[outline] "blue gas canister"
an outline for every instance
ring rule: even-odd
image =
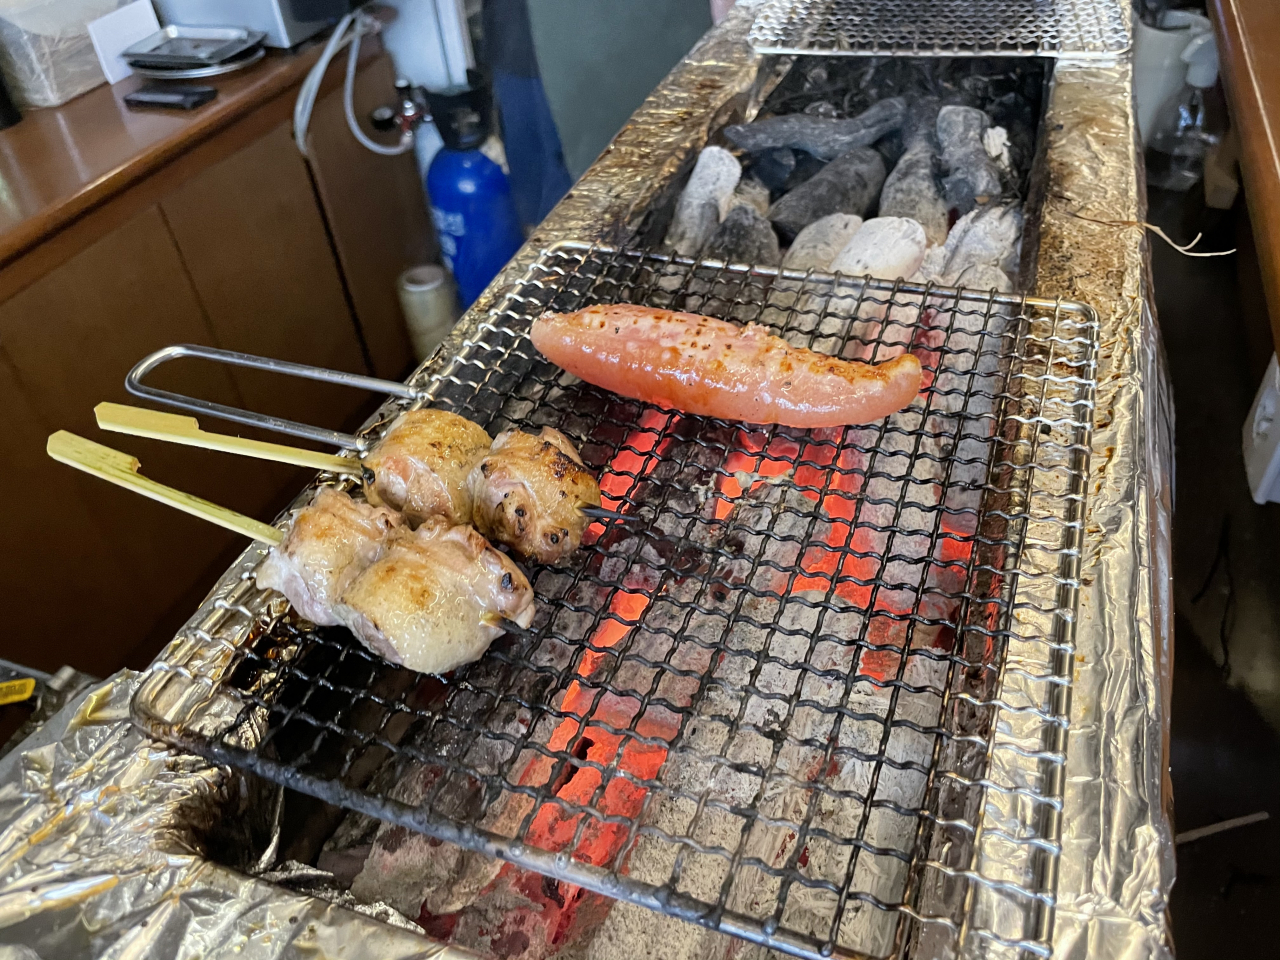
[[[426,189],[444,260],[454,276],[463,308],[470,305],[524,243],[508,180],[501,167],[483,154],[479,148],[488,134],[488,93],[482,89],[467,88],[428,94],[432,115],[444,144],[430,164],[426,178]]]

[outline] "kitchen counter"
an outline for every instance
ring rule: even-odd
[[[135,75],[113,85],[104,84],[58,107],[28,110],[20,123],[0,134],[0,268],[90,210],[153,173],[254,110],[297,87],[320,56],[321,45],[317,43],[300,52],[269,50],[262,61],[244,70],[198,82],[218,89],[215,100],[192,111],[129,110],[123,98],[148,81]],[[337,84],[340,71],[329,71],[329,87]]]
[[[1239,132],[1240,162],[1266,298],[1269,306],[1273,338],[1280,349],[1280,142],[1280,62],[1274,54],[1280,41],[1280,6],[1270,0],[1212,0],[1210,7],[1221,59],[1221,73],[1231,106],[1233,122]]]

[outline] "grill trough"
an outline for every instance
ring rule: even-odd
[[[501,637],[481,661],[440,679],[385,664],[341,629],[316,630],[252,584],[256,547],[239,564],[240,580],[208,602],[139,690],[133,712],[151,734],[327,800],[603,893],[802,956],[948,955],[973,936],[1048,956],[1098,324],[1082,304],[741,267],[566,243],[547,251],[455,356],[440,355],[416,376],[422,402],[457,411],[489,429],[557,427],[571,437],[601,482],[605,506],[629,518],[597,522],[563,566],[529,568],[540,610],[528,635]],[[643,405],[577,381],[537,355],[526,333],[538,314],[604,302],[633,302],[764,324],[796,345],[878,362],[910,349],[924,363],[926,388],[909,408],[872,425],[805,431],[705,419]],[[382,430],[400,408],[391,406],[368,431]]]

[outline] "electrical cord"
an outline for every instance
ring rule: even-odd
[[[354,107],[354,87],[361,36],[378,32],[382,27],[378,20],[361,9],[347,14],[340,19],[319,58],[301,85],[294,109],[294,134],[295,144],[303,156],[308,156],[306,137],[311,118],[323,79],[331,62],[344,46],[349,47],[343,92],[343,106],[347,124],[352,134],[360,144],[375,153],[385,156],[397,156],[408,152],[414,146],[412,133],[406,133],[397,146],[385,146],[370,139],[359,126]]]

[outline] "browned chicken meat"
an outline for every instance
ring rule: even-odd
[[[401,510],[412,525],[433,517],[441,517],[453,524],[471,523],[472,503],[467,478],[474,464],[490,448],[490,438],[483,428],[461,416],[443,410],[421,409],[404,413],[362,463],[372,474],[372,482],[366,482],[366,494],[371,502]]]
[[[272,548],[257,570],[256,581],[260,588],[277,590],[285,596],[301,616],[319,625],[335,625],[341,623],[333,608],[345,588],[360,572],[377,558],[388,535],[403,526],[400,516],[391,510],[355,501],[346,494],[325,486],[318,493],[312,503],[298,512],[282,543]]]
[[[576,549],[590,520],[580,511],[583,506],[600,507],[601,495],[597,481],[585,466],[570,440],[554,428],[544,427],[537,437],[514,429],[497,436],[488,454],[475,465],[468,480],[473,504],[473,522],[480,532],[541,563],[552,563]]]
[[[534,594],[526,577],[508,557],[494,549],[474,528],[432,518],[413,532],[403,530],[388,539],[382,556],[359,574],[345,589],[338,612],[345,624],[372,650],[392,662],[426,673],[444,673],[478,659],[504,630],[500,617],[528,627],[535,613]]]

